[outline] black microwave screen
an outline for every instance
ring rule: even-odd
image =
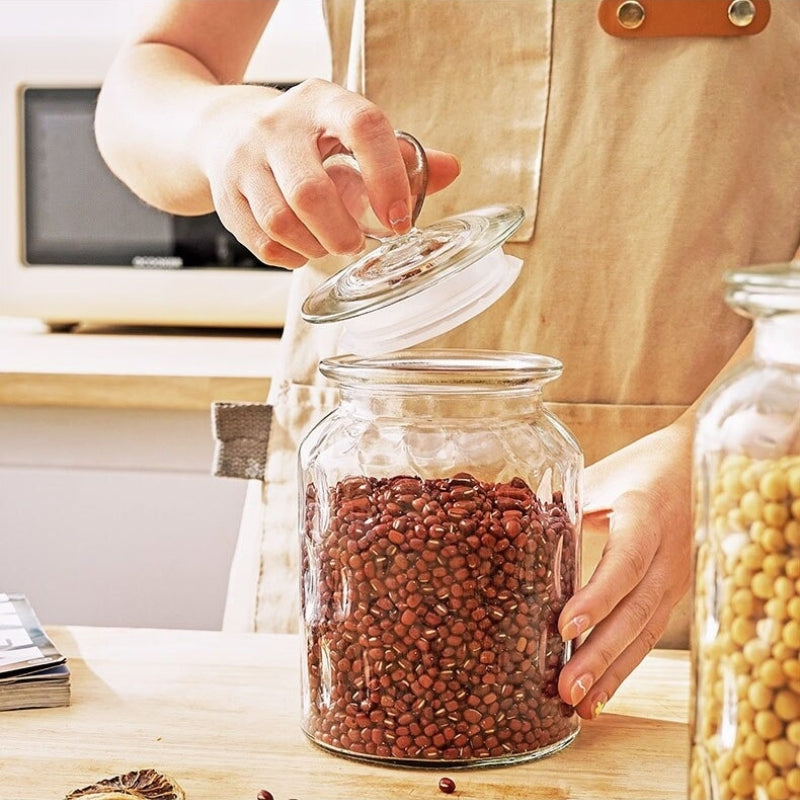
[[[23,130],[24,246],[24,262],[31,266],[78,265],[157,269],[208,268],[277,269],[259,261],[223,226],[216,214],[188,217],[164,213],[142,202],[107,168],[98,151],[92,129],[98,88],[58,88],[28,87],[21,94]]]

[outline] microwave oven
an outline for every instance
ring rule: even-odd
[[[4,40],[0,48],[0,316],[35,317],[58,329],[86,323],[140,325],[280,328],[284,323],[291,271],[259,262],[223,227],[215,213],[194,218],[170,215],[144,204],[111,173],[99,155],[93,133],[94,106],[101,82],[116,49],[114,43],[97,40]]]

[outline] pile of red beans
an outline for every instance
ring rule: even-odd
[[[543,504],[523,480],[516,478],[506,483],[486,483],[464,473],[448,478],[423,480],[415,477],[372,478],[358,475],[341,481],[319,499],[312,485],[306,491],[302,594],[307,652],[305,731],[318,744],[356,756],[408,762],[462,762],[514,759],[569,741],[578,729],[577,716],[557,695],[558,675],[568,653],[556,627],[559,613],[576,588],[577,535],[560,495]]]

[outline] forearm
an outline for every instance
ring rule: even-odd
[[[121,50],[107,74],[99,99],[96,120],[97,145],[112,170],[145,201],[173,213],[197,214],[212,210],[212,199],[203,164],[203,144],[225,124],[224,106],[243,96],[248,106],[251,92],[259,101],[268,101],[274,90],[240,85],[248,63],[278,0],[171,0],[160,6],[136,38]]]
[[[220,85],[212,73],[195,57],[172,45],[157,43],[138,43],[121,52],[108,74],[99,98],[95,124],[97,140],[101,153],[113,172],[146,202],[171,213],[196,214],[210,212],[213,207],[208,181],[201,167],[202,149],[199,145],[203,130],[235,94],[251,92],[262,98],[268,90],[258,87]]]

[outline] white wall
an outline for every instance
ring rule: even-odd
[[[129,35],[160,5],[160,0],[0,0],[0,47],[4,38],[34,39],[44,37],[67,39],[99,38],[119,42]],[[291,81],[313,76],[327,77],[329,73],[329,50],[322,17],[321,0],[281,0],[253,59],[252,71],[268,80]]]

